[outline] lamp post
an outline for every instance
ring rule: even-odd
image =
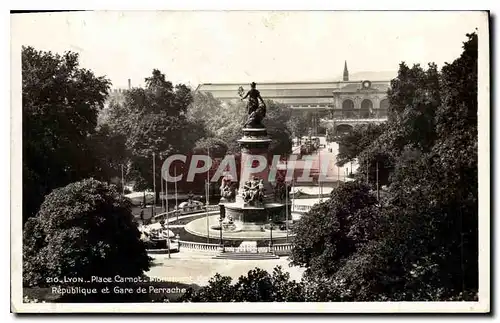
[[[273,227],[272,216],[269,217],[270,229],[270,237],[269,252],[273,252],[273,246],[272,233]]]
[[[220,237],[220,248],[221,252],[224,252],[224,248],[222,234],[222,222],[223,220],[222,213],[219,217],[219,221]]]
[[[177,184],[177,180],[174,181],[175,200],[175,212],[176,218],[178,221],[179,214],[178,205],[178,201]],[[176,171],[176,167],[174,164],[174,177],[177,177]]]
[[[153,206],[153,216],[156,215],[156,182],[155,165],[155,154],[153,151],[152,159],[153,181],[153,186],[154,196],[153,201],[154,199]]]
[[[210,230],[209,223],[209,186],[209,182],[207,179],[206,184],[206,201],[205,205],[206,213],[206,217],[207,235],[207,243],[211,242],[210,241],[210,233],[209,228]]]
[[[168,258],[171,258],[170,249],[170,237],[169,222],[168,203],[166,203],[166,215],[167,233],[167,244],[168,254]],[[166,178],[165,180],[165,191],[167,191],[168,187],[168,182]]]
[[[160,176],[160,187],[161,185],[160,191],[161,189],[160,193],[161,211],[164,212],[164,199],[165,199],[163,183],[163,171],[161,171]],[[160,156],[160,161],[161,159],[161,154]]]
[[[288,209],[289,205],[288,200],[288,188],[286,180],[285,181],[285,195],[286,219],[286,241],[288,244],[288,238],[289,234],[288,229],[289,211]]]
[[[171,258],[170,251],[170,236],[168,226],[168,219],[166,223],[167,223],[166,236],[165,233],[165,221],[163,218],[160,222],[161,228],[161,232],[163,232],[163,237],[167,236],[166,237],[166,246],[168,254],[168,258]]]
[[[210,178],[210,167],[207,172],[206,187],[206,216],[207,236],[207,243],[211,242],[210,241],[210,233],[209,228],[210,230],[209,223],[209,202]],[[208,147],[207,149],[207,155],[209,159],[210,157],[210,152]]]
[[[321,204],[322,200],[322,192],[323,194],[321,178],[322,174],[321,159],[321,148],[318,149],[318,153],[319,171],[318,181],[319,187],[319,201]]]

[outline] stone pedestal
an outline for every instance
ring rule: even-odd
[[[238,141],[241,148],[241,169],[239,182],[238,195],[236,198],[237,202],[240,198],[243,202],[241,193],[244,191],[244,186],[246,181],[251,180],[255,177],[264,181],[265,195],[265,201],[274,202],[274,191],[268,180],[269,174],[269,164],[261,171],[254,173],[250,173],[250,168],[257,168],[259,163],[258,158],[268,160],[268,150],[271,139],[267,136],[267,132],[265,128],[244,128],[243,130],[244,136]]]
[[[238,193],[233,203],[224,203],[225,213],[226,218],[230,218],[240,227],[242,231],[259,231],[263,230],[263,226],[268,223],[270,217],[275,221],[283,220],[285,217],[285,204],[277,203],[274,194],[273,186],[268,182],[270,161],[268,154],[268,150],[271,139],[268,137],[266,128],[243,128],[243,137],[238,141],[241,148],[241,169],[240,173]],[[262,180],[264,188],[264,196],[261,202],[247,203],[243,197],[244,187],[246,182],[255,179]],[[256,158],[266,160],[266,166],[259,172],[250,172],[250,168],[257,168],[259,163]]]

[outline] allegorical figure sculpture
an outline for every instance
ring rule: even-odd
[[[240,87],[238,92],[241,97],[241,100],[248,98],[247,109],[248,114],[248,118],[245,124],[245,127],[253,128],[258,127],[262,127],[261,121],[265,117],[266,113],[266,106],[259,92],[256,88],[256,83],[252,81],[251,85],[251,89],[247,92],[245,96],[243,96],[244,91],[242,87]]]
[[[235,189],[232,184],[229,180],[223,178],[222,181],[220,188],[220,192],[221,198],[227,201],[233,201],[235,197]]]
[[[256,202],[262,203],[264,198],[264,183],[262,179],[258,179],[254,177],[252,180],[246,181],[243,190],[242,194],[243,200],[247,203],[251,205],[255,205]]]

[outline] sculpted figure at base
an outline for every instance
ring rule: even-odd
[[[252,180],[249,180],[245,182],[243,189],[242,196],[244,201],[250,205],[255,205],[256,203],[257,202],[262,203],[264,199],[264,183],[262,179],[258,179],[254,177]]]
[[[242,87],[239,88],[239,95],[241,96],[241,100],[248,98],[247,108],[248,118],[245,124],[245,128],[258,128],[263,127],[261,122],[266,114],[266,107],[265,103],[256,87],[256,82],[251,82],[251,88],[244,97],[243,95],[244,91]]]
[[[226,201],[233,201],[235,197],[235,189],[230,180],[222,178],[222,184],[221,182],[220,190],[221,200]]]

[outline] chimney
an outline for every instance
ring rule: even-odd
[[[349,75],[347,66],[347,62],[345,60],[345,63],[343,75],[343,81],[349,81]]]
[[[131,87],[131,79],[128,79],[128,88],[130,91]]]

